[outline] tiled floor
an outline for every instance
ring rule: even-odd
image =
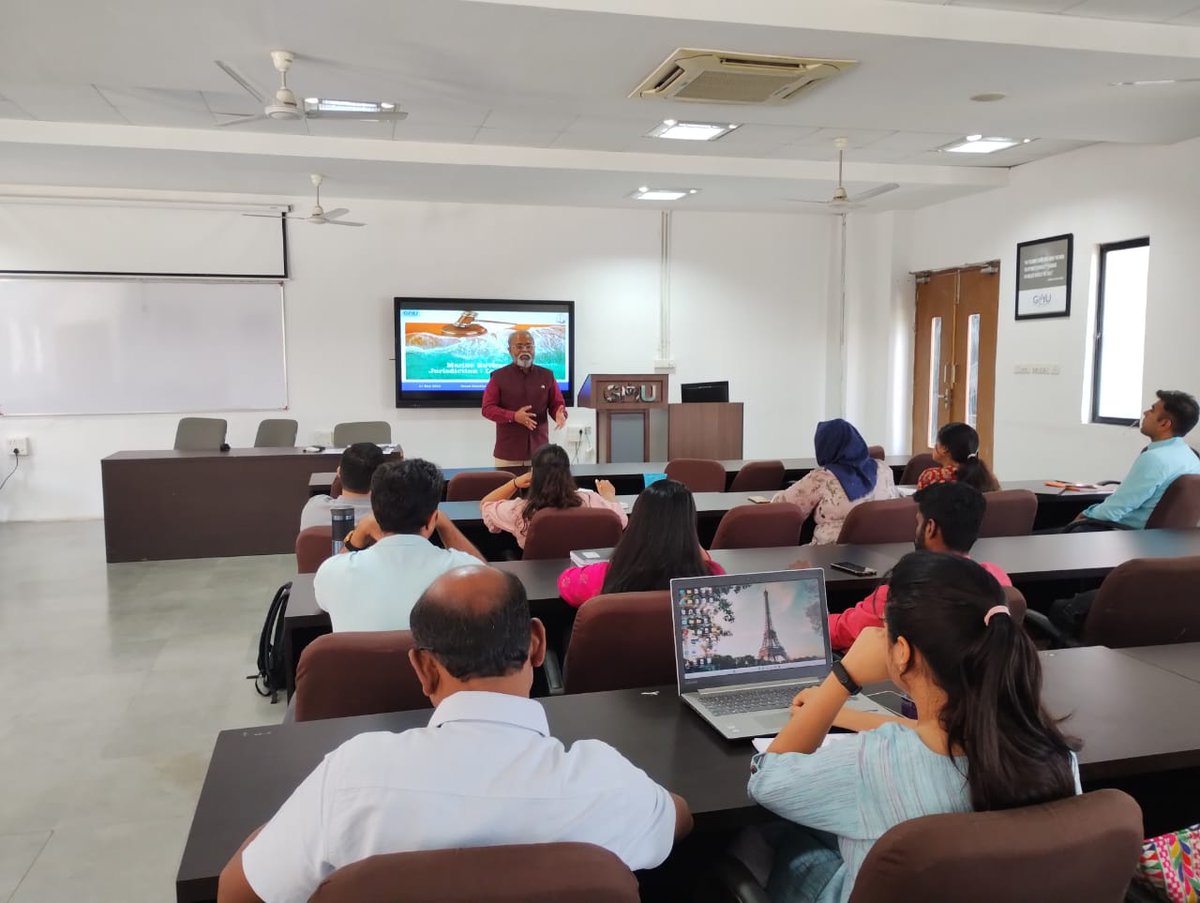
[[[284,708],[259,697],[244,676],[253,671],[259,632],[273,591],[295,571],[292,555],[106,565],[101,522],[87,522],[0,525],[0,900],[15,903],[132,903],[174,900],[174,877],[214,741],[220,729],[281,721]]]

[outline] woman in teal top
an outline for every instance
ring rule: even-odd
[[[964,557],[930,552],[908,554],[892,569],[884,628],[867,628],[824,683],[797,696],[791,719],[765,753],[755,758],[748,791],[755,801],[799,826],[778,834],[768,892],[773,900],[791,903],[846,903],[857,873],[875,841],[896,824],[924,815],[1012,808],[1059,799],[1079,792],[1075,742],[1063,735],[1040,703],[1041,669],[1035,648],[1007,611],[1001,586],[982,567]],[[891,679],[916,702],[917,720],[881,718],[841,707],[855,687]],[[862,731],[821,748],[831,725]]]

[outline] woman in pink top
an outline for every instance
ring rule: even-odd
[[[610,561],[568,569],[559,576],[558,585],[561,598],[575,608],[594,596],[610,593],[668,590],[670,579],[726,573],[700,545],[697,532],[697,513],[691,492],[681,483],[671,480],[661,480],[651,484],[638,496],[626,532],[614,550]]]
[[[551,444],[541,448],[532,457],[530,471],[498,487],[481,500],[480,506],[483,522],[491,533],[510,532],[520,547],[524,548],[528,526],[535,513],[544,508],[564,509],[578,507],[607,508],[617,514],[624,529],[628,519],[611,483],[605,480],[596,480],[597,492],[578,489],[571,474],[569,457],[561,447]],[[530,489],[527,499],[517,497],[518,490]]]

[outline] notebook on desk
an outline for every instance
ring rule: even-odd
[[[599,549],[572,550],[569,556],[573,565],[581,567],[610,560],[614,550],[613,548],[603,548]]]
[[[672,615],[674,624],[678,690],[682,699],[728,740],[778,733],[790,716],[790,704],[799,690],[818,685],[829,673],[833,663],[823,569],[812,568],[761,573],[676,579],[671,580]],[[879,714],[896,714],[862,694],[847,702],[855,708]]]

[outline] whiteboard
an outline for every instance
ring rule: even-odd
[[[110,280],[0,279],[0,415],[149,413],[284,409],[287,404],[283,290],[282,283],[126,281]]]

